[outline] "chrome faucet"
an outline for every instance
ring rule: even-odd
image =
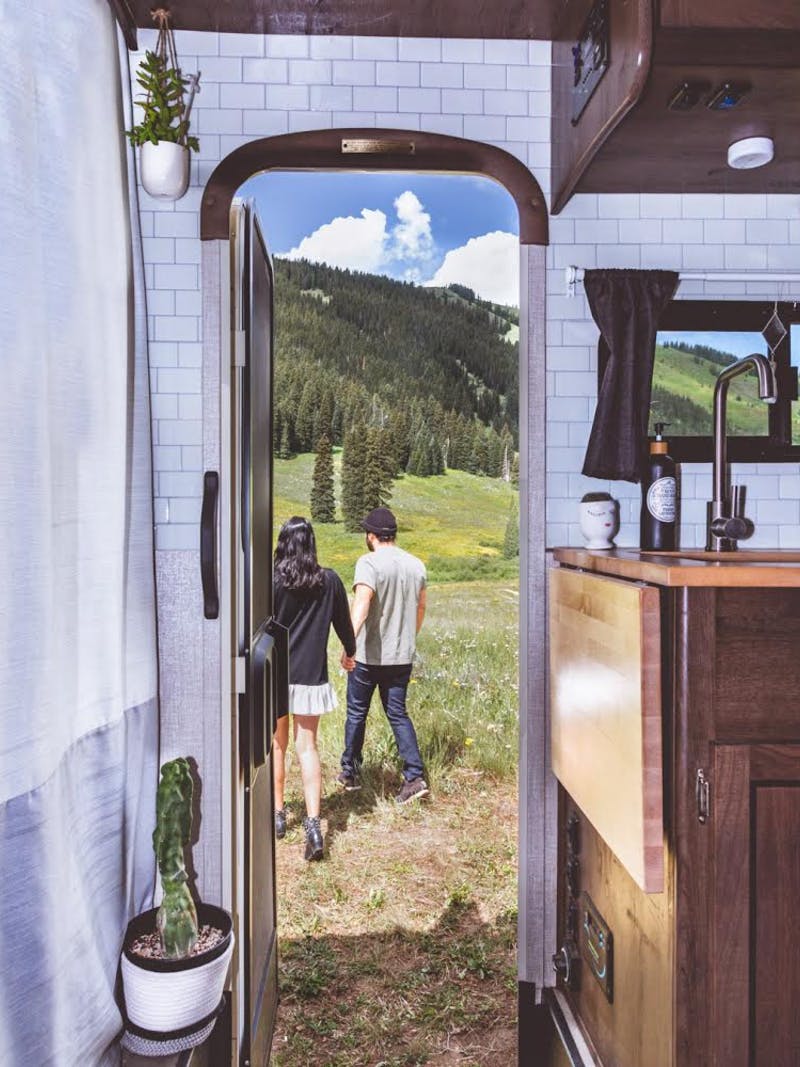
[[[738,541],[749,538],[754,532],[754,523],[744,516],[745,486],[729,487],[727,463],[726,408],[728,387],[732,379],[752,368],[757,372],[759,384],[759,397],[769,403],[774,403],[778,397],[774,366],[766,356],[756,353],[741,359],[725,368],[717,377],[714,393],[714,447],[713,470],[713,500],[707,503],[707,551],[736,551]]]

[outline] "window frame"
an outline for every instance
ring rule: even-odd
[[[800,303],[795,301],[755,300],[686,300],[671,300],[659,318],[658,331],[727,331],[760,332],[776,307],[787,330],[786,336],[773,353],[777,369],[780,396],[777,402],[768,406],[769,434],[756,436],[728,436],[728,460],[736,462],[788,462],[800,460],[800,444],[791,444],[791,402],[797,399],[797,368],[791,367],[791,325],[800,325]],[[669,443],[669,453],[678,462],[713,462],[713,437],[709,435],[672,435],[667,431],[665,436]],[[598,393],[601,386],[610,352],[602,333],[598,343]]]

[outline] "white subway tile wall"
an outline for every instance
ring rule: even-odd
[[[550,42],[237,35],[179,32],[175,36],[184,72],[202,71],[194,118],[202,149],[193,164],[192,188],[177,204],[153,200],[139,190],[147,281],[155,461],[156,548],[197,550],[202,477],[200,441],[201,341],[199,209],[203,186],[221,158],[248,140],[307,129],[356,126],[418,129],[482,140],[511,152],[531,169],[550,200]],[[580,194],[551,222],[547,291],[547,480],[548,545],[580,543],[576,503],[586,490],[609,489],[621,502],[620,544],[637,544],[640,489],[631,483],[601,483],[580,474],[596,398],[597,330],[580,287],[574,297],[567,296],[563,268],[573,264],[583,267],[660,267],[681,270],[800,270],[800,197],[755,195]],[[758,525],[752,545],[800,546],[800,477],[796,464],[740,466],[736,476],[748,485],[749,512]],[[711,470],[706,465],[685,465],[682,473],[682,544],[702,544]],[[684,282],[681,297],[800,298],[800,286]],[[140,52],[131,56],[132,71],[156,39],[153,31],[139,31]]]

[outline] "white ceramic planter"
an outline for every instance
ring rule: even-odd
[[[161,141],[156,144],[147,142],[142,145],[140,151],[140,175],[142,184],[146,192],[154,198],[172,200],[179,199],[188,190],[190,150],[185,146],[170,142]]]
[[[167,1034],[191,1028],[214,1013],[221,1001],[234,944],[230,915],[222,909],[202,903],[198,908],[198,921],[222,928],[226,936],[222,943],[205,953],[182,960],[153,960],[135,956],[127,947],[141,933],[155,928],[155,909],[138,916],[129,924],[121,959],[121,968],[127,1019],[136,1027],[151,1034]]]

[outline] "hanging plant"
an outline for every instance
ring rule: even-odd
[[[142,184],[150,195],[158,198],[177,199],[184,194],[188,186],[190,150],[199,151],[198,138],[189,135],[189,119],[194,96],[198,90],[199,74],[184,78],[178,64],[173,32],[169,26],[169,13],[164,9],[156,9],[152,15],[159,25],[159,34],[155,50],[147,52],[137,72],[136,81],[146,94],[144,100],[137,100],[135,105],[143,110],[142,120],[126,132],[132,146],[140,148],[140,168]]]

